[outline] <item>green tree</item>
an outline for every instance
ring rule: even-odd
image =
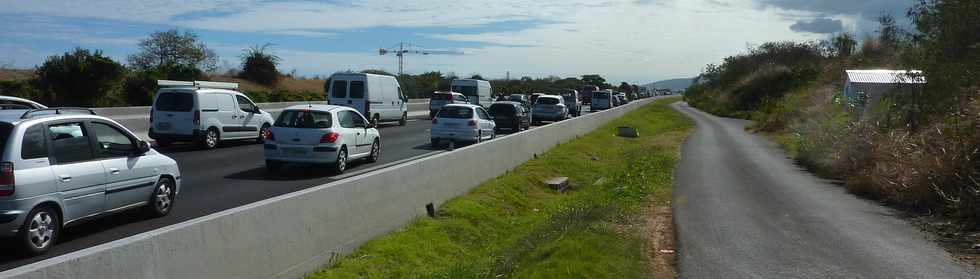
[[[241,59],[242,72],[239,74],[243,78],[264,85],[273,85],[278,82],[280,74],[277,68],[280,58],[269,51],[268,47],[272,45],[268,43],[261,46],[256,45],[244,50],[240,57]]]
[[[122,65],[103,55],[100,50],[92,51],[76,47],[74,51],[50,57],[37,70],[37,80],[38,88],[44,92],[48,104],[58,106],[100,106],[114,105],[111,99],[119,90],[126,71]]]
[[[140,41],[139,46],[140,52],[129,56],[128,61],[129,65],[138,70],[145,70],[153,68],[164,69],[175,69],[193,67],[205,72],[210,72],[217,69],[218,56],[215,52],[200,41],[198,35],[190,30],[182,33],[176,29],[154,32],[147,38]]]
[[[590,74],[588,75],[583,75],[581,78],[584,84],[587,85],[593,85],[602,87],[606,84],[606,80],[599,75],[597,74]]]
[[[844,58],[850,57],[854,52],[857,42],[853,34],[847,32],[843,32],[836,35],[828,42],[829,46],[827,46],[829,55],[833,57]]]

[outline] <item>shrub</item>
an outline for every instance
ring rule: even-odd
[[[37,81],[39,89],[43,91],[51,105],[62,106],[110,106],[114,104],[107,97],[119,93],[125,73],[125,68],[97,50],[93,52],[85,49],[77,48],[72,52],[57,56],[50,56],[45,63],[37,69]]]
[[[278,81],[280,73],[278,72],[277,65],[280,61],[279,57],[269,52],[268,48],[271,44],[266,44],[262,46],[253,46],[248,49],[244,50],[241,56],[242,62],[242,68],[241,77],[254,82],[265,85],[274,85]]]

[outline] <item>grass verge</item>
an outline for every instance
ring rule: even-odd
[[[382,278],[477,278],[500,277],[527,278],[633,278],[648,277],[651,273],[645,238],[641,229],[643,208],[652,204],[663,206],[669,203],[674,169],[679,158],[681,144],[693,127],[692,121],[667,106],[679,98],[657,101],[633,111],[585,136],[561,145],[499,177],[482,184],[469,193],[445,203],[438,211],[436,218],[422,218],[403,229],[370,241],[332,266],[307,276],[311,278],[344,278],[359,277]],[[564,194],[556,192],[543,185],[542,181],[553,176],[568,176],[574,190]],[[639,138],[621,138],[614,135],[617,126],[633,126],[641,132]]]

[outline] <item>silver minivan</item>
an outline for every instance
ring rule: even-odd
[[[0,110],[0,237],[12,238],[26,254],[35,255],[47,252],[57,241],[63,228],[91,219],[130,209],[142,208],[155,217],[167,215],[171,210],[180,188],[180,172],[174,160],[151,149],[149,144],[115,121],[99,116],[86,109],[51,108],[30,110]]]

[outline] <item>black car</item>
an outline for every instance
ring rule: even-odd
[[[530,111],[524,108],[522,104],[518,102],[508,101],[499,101],[494,103],[489,107],[488,112],[495,123],[497,132],[517,132],[528,129],[530,127],[531,119]]]
[[[517,102],[521,103],[525,108],[526,110],[530,110],[531,104],[531,103],[527,95],[521,94],[511,94],[508,101]]]

